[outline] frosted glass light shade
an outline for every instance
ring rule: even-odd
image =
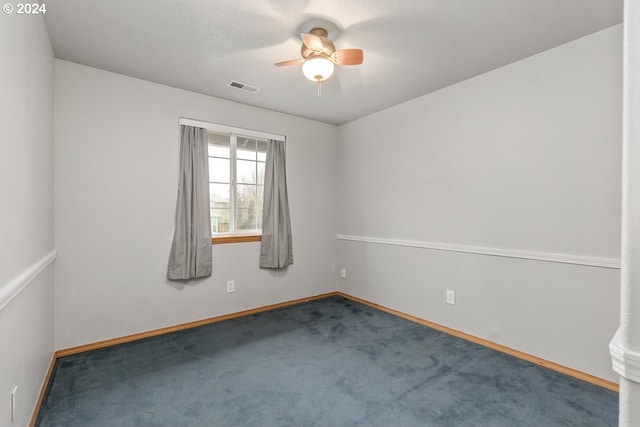
[[[302,69],[305,76],[308,79],[315,82],[321,82],[326,80],[332,76],[334,69],[334,65],[332,61],[324,57],[315,57],[305,61],[302,66]]]

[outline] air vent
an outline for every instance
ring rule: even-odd
[[[234,81],[230,81],[227,85],[227,86],[240,89],[251,93],[255,93],[255,92],[259,91],[259,88],[248,85],[240,82]]]

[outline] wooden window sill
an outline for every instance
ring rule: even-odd
[[[233,236],[228,236],[212,237],[212,244],[224,244],[233,243],[252,242],[261,241],[262,235],[231,235]]]

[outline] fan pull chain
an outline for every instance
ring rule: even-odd
[[[318,97],[322,97],[321,84],[321,82],[319,78],[317,81],[317,95]]]

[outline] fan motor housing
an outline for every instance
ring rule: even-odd
[[[303,58],[306,59],[310,58],[312,56],[322,55],[331,56],[335,51],[335,45],[327,38],[328,32],[323,28],[319,27],[315,27],[308,32],[320,38],[323,47],[321,51],[316,51],[307,47],[303,42],[301,48],[301,53]]]

